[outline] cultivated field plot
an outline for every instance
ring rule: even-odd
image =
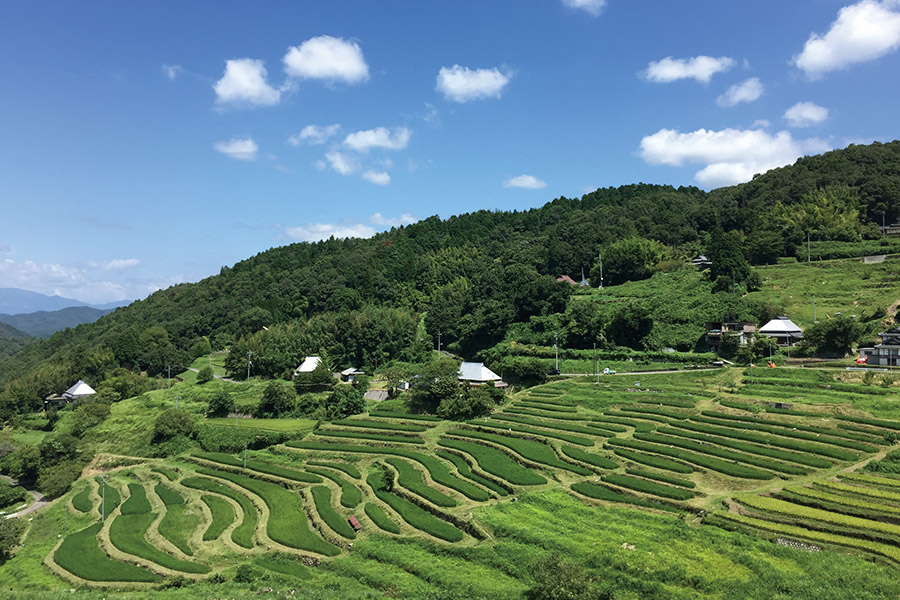
[[[479,505],[503,505],[531,492],[566,494],[587,507],[599,505],[653,512],[657,518],[704,523],[782,541],[861,554],[881,561],[900,562],[900,474],[866,471],[866,464],[883,459],[900,434],[900,422],[859,410],[858,402],[899,400],[896,387],[839,381],[833,372],[794,369],[661,374],[569,379],[520,392],[489,416],[467,422],[447,422],[420,415],[378,411],[322,425],[302,439],[245,455],[195,451],[176,463],[151,462],[111,473],[106,482],[106,521],[66,536],[47,560],[78,583],[133,585],[174,577],[203,578],[272,549],[300,561],[348,557],[336,569],[346,569],[366,538],[417,537],[430,544],[476,549],[493,543],[494,525],[477,518]],[[99,518],[101,481],[91,478],[73,486],[70,504],[79,514]]]

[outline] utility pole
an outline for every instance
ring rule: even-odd
[[[252,351],[248,351],[248,355],[247,376],[247,380],[249,380],[250,376],[250,371],[252,364]]]
[[[816,305],[816,301],[815,296],[813,296],[813,300],[814,318],[814,323],[817,323]]]
[[[438,335],[438,353],[440,356],[441,348],[441,338],[442,334],[441,330],[439,330]]]
[[[558,374],[559,370],[558,357],[558,332],[554,332],[555,341],[554,345],[555,351],[555,369]]]
[[[243,466],[246,470],[247,466],[247,445],[248,445],[245,441],[244,447]]]
[[[105,494],[106,474],[99,475],[102,483],[101,502],[101,521],[105,523]]]
[[[176,394],[175,397],[175,408],[178,409],[179,407],[179,403],[180,395]]]
[[[599,269],[600,280],[598,288],[602,290],[603,286],[603,280],[602,259],[602,253],[598,253]]]
[[[171,387],[171,368],[168,362],[166,366],[167,370],[167,387]]]
[[[808,262],[811,262],[811,247],[810,238],[810,234],[808,231],[807,235],[808,247]]]

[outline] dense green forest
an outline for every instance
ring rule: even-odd
[[[305,354],[326,353],[336,365],[371,369],[390,360],[417,361],[435,344],[439,333],[444,348],[468,358],[490,356],[490,350],[505,340],[550,344],[561,333],[571,348],[627,348],[654,351],[667,346],[694,350],[696,330],[653,331],[654,307],[624,303],[601,306],[573,301],[579,289],[555,279],[564,274],[579,280],[583,272],[599,282],[598,253],[603,253],[603,277],[609,284],[648,278],[655,273],[682,270],[699,252],[710,256],[714,265],[703,275],[704,307],[693,318],[763,318],[777,309],[744,296],[760,285],[751,265],[773,264],[779,257],[806,256],[808,235],[819,254],[880,246],[878,224],[900,219],[900,141],[848,148],[798,160],[796,164],[768,172],[744,184],[706,192],[697,188],[639,184],[597,190],[578,199],[560,197],[538,208],[521,211],[482,211],[441,219],[438,215],[364,239],[332,239],[317,243],[298,243],[265,251],[197,283],[176,285],[93,322],[60,332],[0,362],[3,416],[40,407],[46,394],[62,391],[78,378],[99,382],[107,377],[122,377],[120,367],[154,376],[188,365],[193,358],[228,347],[232,350],[227,366],[232,377],[246,377],[247,359],[252,356],[252,375],[283,376]]]

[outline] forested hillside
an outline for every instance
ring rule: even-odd
[[[630,305],[610,313],[579,309],[567,300],[575,288],[555,280],[564,273],[579,281],[583,272],[599,281],[598,252],[604,252],[604,276],[609,283],[648,278],[656,272],[679,270],[700,252],[712,256],[714,265],[703,281],[708,294],[716,294],[719,316],[757,316],[766,309],[748,302],[736,307],[733,302],[760,285],[748,265],[774,263],[778,257],[807,254],[807,233],[821,255],[879,245],[881,219],[891,224],[900,218],[900,141],[845,149],[799,160],[795,165],[773,170],[745,184],[706,192],[697,188],[640,184],[597,190],[578,199],[558,198],[536,209],[508,212],[481,211],[442,219],[436,216],[365,239],[329,240],[317,243],[300,243],[268,250],[197,283],[173,286],[91,323],[58,333],[0,363],[0,382],[7,411],[35,406],[45,394],[61,391],[78,378],[100,380],[115,367],[138,368],[152,376],[213,350],[232,347],[230,370],[235,377],[246,373],[246,357],[253,352],[253,375],[279,376],[295,365],[298,356],[325,351],[337,364],[371,368],[390,359],[413,361],[434,344],[439,333],[444,347],[467,357],[478,356],[517,330],[527,336],[542,327],[541,320],[557,315],[551,325],[566,321],[573,343],[587,349],[591,343],[654,350],[673,341],[641,330],[652,315]]]

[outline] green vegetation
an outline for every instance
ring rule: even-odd
[[[248,497],[217,481],[211,479],[196,477],[183,479],[182,484],[188,487],[203,491],[212,492],[229,498],[238,503],[241,508],[242,514],[241,523],[232,531],[231,538],[234,543],[248,549],[253,548],[253,538],[256,530],[258,519],[257,509]]]
[[[538,436],[548,438],[557,439],[584,446],[589,447],[594,445],[593,440],[578,436],[566,434],[558,432],[542,430],[506,423],[502,423],[474,420],[467,423],[482,428],[496,429],[514,432],[529,434],[529,436]]]
[[[509,494],[508,490],[489,479],[473,472],[468,462],[463,458],[455,453],[439,449],[434,453],[438,456],[454,464],[461,475],[491,490],[501,496],[506,496]]]
[[[583,476],[592,475],[591,471],[580,466],[564,462],[559,458],[550,445],[517,437],[470,430],[450,430],[446,434],[456,436],[488,441],[511,450],[528,460],[541,464],[567,470]]]
[[[415,504],[389,491],[386,484],[384,472],[377,469],[371,472],[367,478],[367,482],[380,500],[384,502],[400,515],[410,526],[445,541],[454,542],[462,540],[464,534],[451,524],[436,517]]]
[[[604,469],[614,469],[620,467],[617,463],[603,456],[583,451],[581,449],[569,446],[560,446],[561,452],[570,458]]]
[[[692,498],[696,495],[691,492],[666,485],[627,475],[609,474],[601,476],[601,480],[608,483],[653,495],[678,500],[687,500]]]
[[[185,554],[193,557],[193,551],[188,544],[188,540],[193,532],[200,525],[200,517],[191,507],[187,506],[183,497],[163,484],[157,484],[155,491],[166,507],[165,515],[158,525],[158,532]]]
[[[306,461],[309,465],[326,467],[338,470],[343,472],[355,479],[360,479],[362,476],[357,467],[349,463],[341,463],[313,460]]]
[[[695,489],[696,485],[694,482],[687,480],[670,476],[665,474],[657,473],[642,469],[626,468],[625,470],[629,475],[633,475],[649,479],[652,479],[678,486]]]
[[[685,474],[693,472],[693,468],[686,464],[643,452],[632,450],[628,450],[621,448],[613,448],[615,454],[623,458],[642,464],[664,470]]]
[[[575,491],[588,497],[604,501],[620,503],[672,512],[681,512],[678,508],[662,503],[658,503],[618,492],[604,486],[583,482],[572,484],[571,488]]]
[[[312,474],[265,462],[254,460],[246,460],[246,469],[304,483],[321,483],[321,477]],[[230,455],[219,453],[212,453],[195,451],[192,456],[217,463],[237,467],[244,467],[243,461]]]
[[[345,518],[336,512],[331,504],[331,492],[329,488],[325,486],[314,486],[311,490],[317,512],[324,522],[336,533],[345,538],[352,539],[356,539],[356,533]]]
[[[326,470],[320,469],[310,469],[310,472],[331,480],[340,486],[341,490],[341,496],[340,503],[347,508],[354,508],[362,502],[362,494],[356,486],[337,475]]]
[[[445,438],[441,438],[438,442],[440,446],[461,451],[473,457],[481,469],[514,485],[540,485],[546,483],[546,479],[542,476],[529,469],[522,466],[501,451],[481,444]]]
[[[451,497],[429,486],[425,481],[421,473],[408,462],[397,458],[386,458],[385,462],[389,464],[397,470],[398,474],[398,485],[423,498],[441,507],[453,507],[458,505],[457,501]]]
[[[208,506],[212,517],[211,523],[204,532],[202,537],[203,541],[209,541],[218,539],[225,530],[234,521],[235,515],[233,508],[228,502],[223,499],[216,496],[205,494],[201,496],[201,501]]]
[[[369,502],[364,505],[364,510],[366,514],[376,526],[382,530],[391,533],[398,534],[402,533],[400,527],[390,519],[382,508],[376,504]]]
[[[688,451],[677,448],[671,448],[667,445],[643,442],[634,440],[612,439],[607,444],[628,449],[661,454],[704,467],[733,477],[749,479],[767,480],[774,478],[771,473],[748,467],[709,456]]]
[[[72,504],[75,509],[83,513],[87,513],[91,511],[93,507],[90,497],[91,491],[91,486],[89,482],[82,487],[81,491],[76,494],[72,497]]]
[[[159,582],[161,578],[145,568],[136,566],[130,563],[112,560],[99,548],[97,536],[103,524],[97,523],[82,530],[67,536],[53,555],[54,562],[67,571],[78,577],[90,581],[105,582]]]
[[[423,432],[428,430],[428,426],[399,423],[395,423],[388,421],[378,421],[350,418],[333,421],[331,425],[337,425],[347,427],[355,427],[369,429],[380,429],[394,431],[417,432]]]

